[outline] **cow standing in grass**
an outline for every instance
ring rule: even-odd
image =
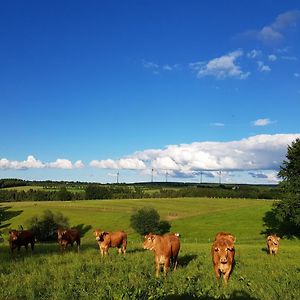
[[[279,249],[279,243],[280,237],[278,237],[275,235],[269,235],[267,238],[267,248],[270,255],[276,255]]]
[[[66,250],[67,246],[70,245],[73,247],[73,245],[76,241],[77,246],[77,250],[79,253],[81,241],[80,232],[76,229],[58,229],[57,232],[58,237],[58,241],[61,251]]]
[[[162,236],[161,235],[151,234],[146,235],[142,248],[154,251],[155,255],[156,277],[159,277],[160,269],[162,265],[165,275],[169,272],[170,265],[173,265],[173,270],[175,271],[177,267],[177,259],[180,248],[179,234],[169,233]]]
[[[27,252],[28,248],[28,244],[32,245],[31,246],[32,251],[34,250],[35,238],[34,234],[31,231],[27,230],[12,230],[10,231],[9,232],[9,242],[11,253],[13,254],[15,249],[17,248],[18,251],[20,251],[21,246],[24,246]]]
[[[94,229],[94,234],[97,242],[98,242],[100,252],[102,257],[108,255],[108,251],[110,247],[115,247],[118,249],[118,253],[121,254],[121,253],[125,254],[126,253],[127,241],[127,234],[123,231],[109,232],[101,231],[100,229],[96,229],[95,231]]]
[[[222,273],[225,284],[227,284],[229,277],[231,273],[234,262],[235,250],[234,244],[235,242],[235,237],[229,233],[221,232],[216,235],[215,240],[212,246],[211,251],[212,258],[214,270],[218,280],[221,276]]]

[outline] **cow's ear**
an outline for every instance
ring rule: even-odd
[[[219,251],[219,248],[215,247],[214,250],[214,251],[218,252],[216,251]]]
[[[279,240],[282,238],[278,237],[278,241]]]
[[[232,252],[233,250],[234,252],[234,248],[232,247],[228,248],[227,249],[227,250]]]
[[[9,231],[9,234],[13,233],[11,232],[13,231]]]

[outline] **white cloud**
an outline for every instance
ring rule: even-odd
[[[298,58],[294,56],[281,56],[281,58],[285,60],[296,61],[298,60]]]
[[[268,125],[272,123],[274,123],[274,122],[267,118],[262,118],[264,119],[260,119],[253,121],[253,125],[256,126],[264,126]]]
[[[212,172],[220,170],[225,172],[234,171],[272,170],[275,172],[281,164],[285,156],[287,150],[287,146],[294,140],[300,137],[300,133],[298,134],[258,135],[236,141],[224,142],[195,142],[190,144],[170,145],[162,149],[148,149],[136,152],[124,159],[130,158],[137,161],[143,166],[142,170],[154,168],[157,173],[164,174],[167,170],[170,176],[183,177],[192,177],[199,176],[201,171]],[[120,168],[120,160],[107,160],[98,165],[98,167],[107,168]],[[91,162],[91,165],[96,165]]]
[[[210,123],[210,126],[220,127],[224,127],[226,125],[224,123],[218,122],[212,122],[214,123]]]
[[[300,77],[300,74],[298,73],[294,73],[294,77]]]
[[[292,10],[278,15],[274,22],[269,25],[264,26],[262,29],[258,30],[251,30],[245,33],[244,32],[244,36],[248,36],[253,37],[259,40],[264,43],[271,44],[269,43],[274,43],[282,41],[284,39],[284,35],[286,30],[291,27],[295,27],[300,17],[300,11],[298,10]]]
[[[269,55],[268,56],[269,61],[276,61],[277,60],[277,56],[273,54]]]
[[[247,78],[250,74],[250,72],[243,72],[240,67],[240,66],[236,64],[237,59],[243,55],[243,50],[236,50],[220,57],[213,59],[201,66],[199,62],[198,65],[193,64],[192,66],[196,71],[198,69],[197,77],[200,78],[208,76],[214,77],[218,79],[223,79],[231,77],[236,78],[243,79]],[[191,63],[190,66],[191,68]]]
[[[146,168],[146,167],[143,161],[139,159],[135,158],[121,158],[123,159],[115,160],[110,159],[102,160],[94,160],[90,162],[90,166],[98,168],[107,169],[120,169],[137,170],[141,170]]]
[[[259,50],[254,49],[252,50],[251,51],[247,53],[247,57],[250,58],[258,58],[256,57],[261,56],[261,51]]]
[[[0,159],[0,169],[10,169],[21,170],[32,169],[51,168],[68,169],[83,168],[84,164],[80,161],[76,161],[74,165],[70,160],[66,159],[58,159],[54,162],[46,163],[42,162],[31,155],[29,155],[25,161],[11,161],[5,158]]]
[[[257,62],[258,66],[258,70],[261,72],[267,72],[271,71],[271,68],[267,65],[266,65],[261,61],[259,61]]]

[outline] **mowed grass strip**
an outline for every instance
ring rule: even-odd
[[[59,211],[69,217],[72,227],[80,224],[111,230],[123,229],[129,233],[128,242],[128,252],[125,257],[117,255],[115,249],[111,249],[109,257],[102,260],[91,230],[86,233],[82,240],[82,249],[78,255],[73,249],[63,254],[59,252],[57,244],[36,244],[35,254],[25,253],[24,249],[14,258],[10,256],[7,241],[0,246],[0,299],[208,299],[300,299],[300,271],[299,258],[300,244],[298,240],[292,241],[282,240],[279,253],[276,257],[267,256],[265,237],[259,233],[263,230],[263,215],[271,208],[272,202],[259,200],[233,199],[184,198],[178,199],[96,200],[72,202],[24,202],[3,204],[11,207],[10,211],[22,212],[8,221],[9,227],[16,228],[32,215],[41,214],[44,209]],[[154,255],[149,251],[142,250],[142,245],[137,235],[130,228],[130,217],[134,210],[147,206],[155,207],[163,218],[170,218],[173,230],[181,233],[182,248],[179,257],[179,268],[177,272],[169,274],[166,278],[155,279]],[[211,262],[210,249],[215,233],[223,230],[232,232],[237,238],[236,249],[236,264],[227,287],[216,281]]]

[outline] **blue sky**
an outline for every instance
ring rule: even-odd
[[[121,182],[149,181],[152,168],[156,180],[165,180],[166,171],[172,181],[198,181],[201,171],[204,175],[203,181],[218,182],[218,171],[222,169],[222,182],[276,183],[276,173],[286,152],[287,145],[300,135],[300,3],[296,1],[141,1],[2,1],[0,5],[0,95],[1,107],[0,178],[16,177],[26,179],[78,180],[104,182],[115,182],[119,170]]]

